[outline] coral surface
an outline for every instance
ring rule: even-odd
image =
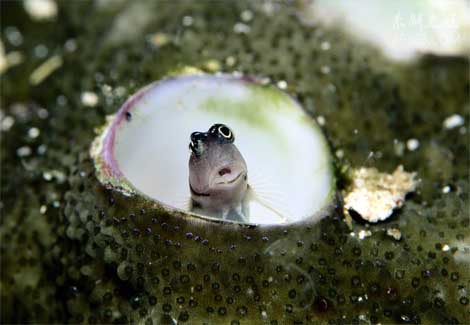
[[[139,322],[147,324],[182,323],[246,324],[359,323],[469,323],[470,248],[468,166],[469,62],[466,58],[425,56],[410,63],[391,63],[376,48],[352,39],[336,29],[302,25],[293,6],[279,2],[199,1],[103,1],[59,1],[55,18],[34,21],[19,2],[1,2],[1,37],[6,55],[16,60],[2,73],[1,110],[1,201],[0,205],[1,275],[1,323],[24,322],[57,323],[112,323]],[[416,193],[388,220],[372,225],[355,222],[351,231],[338,212],[313,226],[266,232],[262,228],[236,227],[217,229],[177,221],[161,211],[148,211],[146,204],[103,189],[97,181],[88,152],[96,130],[134,91],[187,65],[209,72],[239,72],[272,78],[272,82],[291,93],[320,124],[328,138],[338,166],[371,167],[391,173],[399,164],[422,180]],[[456,113],[468,123],[448,129],[442,122]],[[346,186],[338,176],[338,187]]]

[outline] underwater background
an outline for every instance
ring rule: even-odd
[[[36,20],[27,13],[21,1],[1,2],[1,41],[11,64],[1,75],[1,200],[0,204],[1,278],[1,323],[112,323],[305,324],[309,323],[354,324],[389,323],[470,324],[469,135],[469,57],[425,55],[408,62],[391,61],[372,45],[347,35],[340,28],[305,25],[299,18],[298,2],[238,1],[101,1],[59,1],[54,20]],[[267,238],[257,229],[244,229],[225,238],[210,230],[199,228],[201,241],[188,234],[188,223],[170,224],[163,211],[149,213],[144,202],[135,202],[102,188],[97,182],[88,149],[107,114],[115,113],[126,98],[143,86],[189,66],[207,72],[233,72],[268,77],[298,99],[310,115],[317,119],[328,139],[338,169],[367,166],[391,173],[400,163],[408,171],[416,171],[421,182],[418,189],[390,219],[374,225],[354,221],[351,230],[339,212],[312,227],[288,230]],[[442,122],[457,113],[466,122],[457,128],[447,128]],[[399,229],[399,240],[387,234],[388,229]],[[338,188],[345,185],[338,174]],[[357,234],[368,231],[364,239]]]

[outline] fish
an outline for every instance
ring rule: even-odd
[[[236,146],[234,132],[225,124],[218,123],[211,126],[207,132],[191,132],[189,145],[190,155],[188,166],[189,170],[189,186],[191,197],[190,210],[196,213],[225,220],[244,222],[250,222],[250,207],[254,202],[275,214],[279,216],[279,223],[285,223],[289,221],[289,217],[276,208],[262,194],[261,190],[259,194],[248,181],[248,169],[245,159]]]

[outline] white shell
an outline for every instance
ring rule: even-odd
[[[193,75],[173,78],[149,85],[131,98],[125,103],[101,137],[97,162],[101,162],[101,180],[115,184],[117,179],[126,184],[123,188],[130,188],[144,194],[168,207],[189,211],[190,194],[188,182],[188,167],[190,134],[194,131],[207,131],[210,126],[216,123],[224,123],[232,129],[235,135],[235,143],[247,162],[249,183],[253,188],[257,198],[250,202],[250,224],[274,224],[298,222],[311,217],[331,203],[334,191],[331,159],[326,141],[320,129],[293,98],[273,86],[263,86],[254,81],[227,75]]]

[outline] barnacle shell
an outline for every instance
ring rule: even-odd
[[[193,74],[174,77],[149,85],[130,98],[104,128],[93,144],[91,152],[94,159],[98,178],[105,186],[132,196],[140,196],[169,211],[178,210],[188,217],[208,220],[212,218],[190,212],[190,193],[188,183],[188,144],[190,132],[206,129],[214,123],[226,123],[236,134],[238,147],[247,162],[250,185],[258,198],[249,202],[250,218],[248,223],[268,225],[306,221],[315,221],[324,216],[324,209],[333,203],[334,183],[330,153],[325,139],[315,121],[310,118],[293,98],[273,86],[263,85],[255,78],[220,75]]]

